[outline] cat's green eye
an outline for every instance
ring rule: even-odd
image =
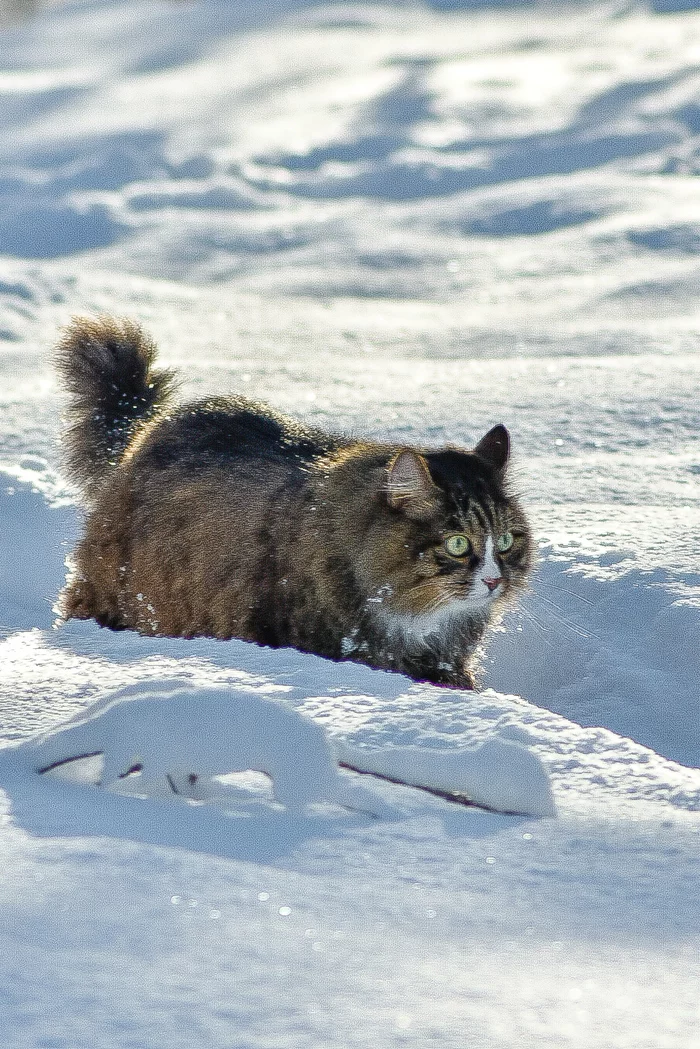
[[[447,551],[452,557],[463,557],[469,554],[472,548],[471,543],[467,536],[463,534],[454,534],[446,539],[444,544]]]
[[[502,553],[506,552],[514,545],[514,535],[510,532],[506,532],[499,536],[496,543],[498,551]]]

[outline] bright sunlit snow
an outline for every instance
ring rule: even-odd
[[[273,799],[295,812],[313,803],[331,802],[351,807],[363,805],[376,816],[389,811],[360,786],[347,784],[338,773],[338,758],[319,724],[281,704],[238,689],[191,689],[176,681],[131,685],[72,722],[4,753],[10,761],[18,757],[35,774],[68,768],[76,759],[101,756],[99,785],[113,788],[132,774],[138,775],[138,789],[149,794],[184,794],[199,798],[209,796],[207,780],[231,773],[259,772],[271,779]],[[412,748],[366,751],[343,748],[343,766],[409,784],[454,793],[494,809],[541,816],[554,816],[549,781],[538,759],[520,746],[490,738],[478,747],[457,751]]]
[[[434,1049],[691,1049],[700,1043],[700,297],[700,8],[691,0],[503,4],[500,0],[340,3],[305,0],[49,0],[0,4],[0,530],[0,1028],[6,1049]],[[487,645],[480,692],[441,689],[365,667],[231,641],[149,639],[74,622],[55,628],[52,609],[79,526],[79,511],[59,472],[60,398],[49,361],[59,329],[74,313],[126,313],[156,336],[163,364],[182,370],[183,396],[242,391],[318,425],[410,443],[471,445],[498,421],[513,434],[515,484],[531,514],[540,560],[529,593]],[[410,783],[467,796],[482,809],[419,790]],[[41,775],[35,770],[88,753],[92,756]]]

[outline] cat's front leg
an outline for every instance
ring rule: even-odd
[[[438,659],[431,652],[418,657],[411,657],[405,660],[402,671],[417,681],[429,683],[445,687],[472,690],[477,686],[474,675],[464,658],[460,657],[449,659]]]

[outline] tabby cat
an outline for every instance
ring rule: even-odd
[[[87,503],[86,523],[58,609],[63,618],[95,619],[102,627],[135,629],[145,635],[235,637],[272,646],[291,646],[337,660],[349,659],[435,683],[473,688],[474,653],[487,627],[525,583],[533,560],[530,532],[524,512],[505,484],[510,441],[506,428],[497,424],[470,452],[452,447],[433,451],[333,435],[303,425],[243,397],[215,398],[173,407],[174,374],[154,368],[156,346],[134,322],[103,317],[74,319],[59,345],[55,363],[69,395],[65,465]]]

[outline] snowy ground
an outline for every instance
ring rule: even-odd
[[[700,309],[700,13],[692,2],[513,4],[481,2],[385,3],[49,0],[26,23],[0,17],[0,842],[0,1030],[7,1049],[317,1049],[415,1046],[419,1049],[692,1049],[700,1044]],[[243,390],[321,425],[423,443],[472,442],[499,420],[512,430],[518,482],[538,533],[541,561],[529,595],[489,646],[481,693],[445,691],[366,668],[232,642],[150,640],[75,623],[54,631],[51,609],[80,520],[58,471],[59,400],[48,361],[58,327],[74,313],[105,310],[135,316],[159,338],[164,362],[186,369],[186,393]],[[147,788],[134,776],[114,792],[94,787],[88,762],[77,781],[33,772],[34,738],[54,731],[126,686],[122,726],[146,745],[145,715],[166,711],[160,753],[194,743],[192,696],[201,698],[201,739],[221,739],[227,694],[262,732],[266,756],[291,780],[291,806],[281,805],[261,776],[229,777],[201,802]],[[520,811],[534,813],[551,786],[557,816],[505,815],[458,806],[419,791],[325,768],[328,745],[339,758],[386,769],[388,760],[470,779],[471,792],[517,788]],[[313,804],[297,808],[305,768],[326,769]],[[545,772],[538,782],[514,774],[526,759]],[[292,724],[301,735],[294,754],[279,748]]]

